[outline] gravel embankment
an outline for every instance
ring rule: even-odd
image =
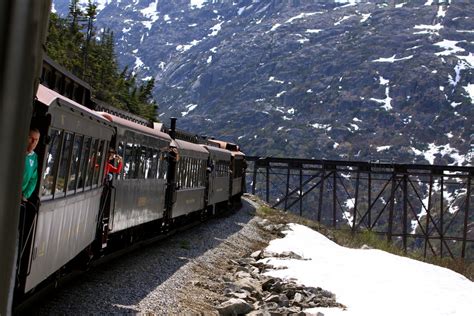
[[[220,277],[228,268],[229,259],[239,258],[265,246],[274,236],[263,231],[255,225],[255,204],[247,199],[243,199],[243,207],[237,212],[227,216],[210,220],[200,225],[166,239],[95,268],[77,280],[63,287],[50,301],[46,301],[38,310],[39,315],[64,314],[68,315],[85,314],[107,314],[146,313],[163,314],[216,313],[215,304],[223,300],[218,290]]]

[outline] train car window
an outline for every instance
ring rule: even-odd
[[[57,176],[56,181],[56,188],[54,194],[54,198],[64,196],[67,186],[67,174],[68,176],[70,158],[73,145],[74,136],[72,133],[66,132],[64,138],[61,154],[61,158]]]
[[[144,165],[143,148],[141,145],[136,144],[136,149],[135,153],[136,161],[136,167],[135,178],[137,179],[141,179],[143,178],[142,174],[143,174]]]
[[[197,185],[198,175],[197,177],[198,169],[198,164],[199,160],[195,158],[193,158],[192,161],[192,180],[191,187],[196,187]]]
[[[205,186],[206,172],[207,162],[204,160],[200,160],[200,173],[199,178],[200,178],[199,182],[199,186]]]
[[[70,171],[67,192],[68,190],[68,194],[74,192],[76,188],[78,178],[79,174],[79,166],[80,162],[84,136],[80,135],[75,135],[73,147],[71,166]]]
[[[110,146],[109,142],[106,140],[104,140],[104,145],[102,153],[102,158],[100,167],[99,171],[100,170],[98,182],[99,187],[101,185],[102,185],[104,177],[106,176],[104,174],[105,170],[105,165],[107,162],[108,155],[107,157],[107,155],[109,146]]]
[[[194,161],[194,172],[193,183],[193,187],[199,187],[200,172],[200,168],[201,160],[195,158]]]
[[[194,172],[194,159],[189,157],[188,158],[188,168],[186,174],[188,176],[188,180],[187,187],[192,187],[192,184],[194,176],[193,174]]]
[[[90,154],[91,143],[92,141],[91,137],[87,137],[86,139],[85,137],[83,148],[81,154],[79,170],[77,178],[77,187],[76,192],[78,192],[83,191],[83,190],[85,186],[85,179],[87,172],[87,168],[88,158]]]
[[[216,176],[221,177],[227,176],[228,175],[229,165],[228,167],[228,162],[220,160],[219,159],[216,163]]]
[[[127,143],[125,149],[125,155],[124,160],[125,158],[124,165],[124,170],[123,175],[124,179],[129,179],[133,178],[134,168],[133,146],[133,144],[131,143]]]
[[[134,144],[133,148],[133,171],[132,178],[137,179],[138,179],[140,172],[140,164],[141,152],[140,145],[136,144]]]
[[[100,184],[100,176],[102,173],[102,166],[104,154],[105,146],[105,140],[100,140],[99,147],[98,151],[97,152],[96,166],[94,169],[93,180],[92,185]]]
[[[200,174],[201,168],[200,169],[201,161],[200,159],[199,159],[194,159],[194,174],[195,174],[193,178],[194,178],[193,185],[195,187],[199,187],[200,185]]]
[[[139,177],[140,179],[144,179],[146,178],[147,160],[147,156],[148,148],[143,146],[141,146],[140,149],[140,169]]]
[[[168,164],[168,162],[166,158],[167,154],[166,152],[161,152],[160,155],[159,163],[158,178],[163,179],[167,178]]]
[[[192,158],[188,157],[186,159],[186,167],[184,176],[185,178],[185,187],[187,188],[191,187],[192,178],[193,160]]]
[[[196,159],[194,158],[190,158],[190,163],[189,182],[188,187],[195,187],[196,177]]]
[[[180,187],[180,176],[179,178],[180,172],[180,164],[181,164],[179,160],[176,165],[176,169],[175,173],[176,175],[175,177],[177,186]],[[182,160],[182,159],[183,158],[179,159]]]
[[[157,150],[155,149],[150,149],[150,153],[151,157],[150,158],[151,162],[149,174],[148,173],[147,179],[154,179],[158,178],[158,173],[157,175],[158,167],[159,155]]]
[[[95,168],[98,167],[96,161],[97,163],[97,151],[98,143],[99,143],[98,139],[93,139],[90,151],[87,167],[87,171],[85,175],[86,177],[85,185],[86,187],[90,187],[92,185],[92,181]]]
[[[117,149],[117,153],[122,157],[123,161],[123,167],[121,172],[117,176],[118,179],[123,179],[123,176],[125,172],[124,170],[125,168],[125,158],[124,147],[124,143],[120,141]]]
[[[242,177],[243,173],[243,159],[235,159],[234,162],[234,178],[237,178]]]
[[[50,135],[51,140],[49,147],[47,156],[45,169],[43,173],[42,182],[40,191],[40,195],[43,197],[52,196],[54,188],[54,180],[57,168],[57,164],[59,160],[58,158],[63,132],[52,128]]]
[[[181,172],[180,173],[182,162],[183,157],[182,159],[181,157],[180,161],[177,162],[176,167],[176,180],[178,187],[181,187],[181,180],[180,176]]]
[[[149,148],[148,147],[146,152],[145,169],[145,179],[150,179],[154,178],[153,171],[153,149]]]
[[[177,175],[179,186],[180,188],[184,187],[183,178],[183,173],[184,175],[183,169],[185,161],[185,157],[181,157],[183,158],[178,161],[177,165],[178,177]]]
[[[202,160],[201,163],[201,181],[200,186],[205,186],[206,178],[207,178],[206,176],[207,162],[204,160]]]
[[[188,188],[189,186],[190,168],[190,158],[188,157],[184,157],[183,160],[183,165],[182,176],[183,186],[184,188]]]

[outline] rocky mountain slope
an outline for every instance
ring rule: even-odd
[[[386,160],[398,162],[472,165],[474,112],[474,5],[467,1],[389,1],[229,0],[185,0],[169,1],[147,0],[99,0],[98,28],[111,28],[115,34],[119,59],[122,65],[131,67],[143,78],[156,77],[155,97],[160,107],[160,120],[167,123],[170,116],[177,116],[179,128],[238,142],[246,153],[256,155],[324,158],[329,159]],[[54,0],[54,10],[62,14],[67,12],[68,0]]]

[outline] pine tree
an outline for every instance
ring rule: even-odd
[[[69,13],[66,20],[51,12],[48,36],[46,45],[47,53],[51,58],[80,78],[92,85],[94,96],[98,99],[104,101],[116,107],[144,117],[152,121],[156,121],[156,112],[158,107],[152,95],[154,84],[154,79],[149,80],[140,85],[135,74],[126,67],[120,73],[114,49],[114,33],[108,28],[100,34],[100,38],[96,38],[94,22],[97,15],[97,5],[89,1],[84,13],[79,6],[79,0],[70,0]]]
[[[83,51],[83,69],[85,72],[88,68],[89,51],[90,49],[91,41],[94,35],[94,21],[96,17],[97,13],[97,5],[91,3],[91,0],[89,0],[88,5],[86,9],[85,16],[87,20],[86,39]],[[85,79],[90,78],[88,73],[84,73],[84,77]]]

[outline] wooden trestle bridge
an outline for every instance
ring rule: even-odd
[[[326,160],[261,157],[247,157],[249,165],[247,171],[247,191],[259,196],[272,206],[312,219],[335,228],[348,228],[354,230],[366,230],[385,235],[387,240],[402,247],[404,251],[419,251],[425,256],[447,256],[474,261],[474,196],[472,188],[474,177],[474,167],[381,163]]]

